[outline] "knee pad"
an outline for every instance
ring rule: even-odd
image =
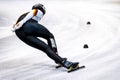
[[[49,38],[51,43],[52,47],[55,48],[57,47],[55,42],[54,38]]]
[[[54,38],[53,34],[51,32],[49,35],[49,38]]]

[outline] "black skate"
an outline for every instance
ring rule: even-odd
[[[68,70],[68,73],[71,72],[75,71],[79,69],[85,68],[85,66],[79,66],[79,63],[77,62],[73,63],[72,63]]]
[[[79,66],[79,62],[72,62],[65,60],[63,60],[62,63],[63,67],[67,68],[68,69],[68,73],[71,72],[75,71],[79,69],[85,68],[85,66]]]
[[[63,67],[63,65],[59,63],[56,62],[57,66],[55,67],[58,68]],[[65,61],[68,59],[66,58],[61,58]]]

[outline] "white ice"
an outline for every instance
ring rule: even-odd
[[[19,1],[15,0],[8,1],[10,0],[3,0],[5,1],[0,1],[0,80],[120,80],[120,41],[120,35],[119,37],[120,31],[120,1],[118,0],[50,0],[42,0],[29,0],[23,1],[24,0]],[[18,39],[16,35],[11,32],[12,23],[13,24],[19,15],[25,12],[30,10],[32,5],[37,2],[41,2],[42,3],[46,6],[47,10],[46,14],[40,22],[42,24],[48,28],[55,36],[60,56],[65,57],[66,57],[71,61],[76,61],[80,62],[80,65],[85,65],[86,67],[85,69],[79,70],[71,73],[67,73],[67,71],[65,68],[55,69],[56,64],[50,59],[43,52],[28,46]],[[83,48],[84,44],[88,44],[89,48],[85,49]],[[92,23],[89,25],[85,24],[89,21]]]

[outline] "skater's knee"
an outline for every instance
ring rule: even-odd
[[[48,46],[45,50],[45,53],[47,53],[51,52],[51,50]]]
[[[51,32],[49,35],[49,38],[54,38],[54,36]]]

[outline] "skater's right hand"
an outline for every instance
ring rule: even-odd
[[[14,32],[18,29],[19,29],[18,25],[17,27],[16,24],[14,24],[12,30],[12,32]]]
[[[14,32],[18,29],[22,27],[23,23],[21,20],[19,23],[13,25],[12,33],[13,32]]]

